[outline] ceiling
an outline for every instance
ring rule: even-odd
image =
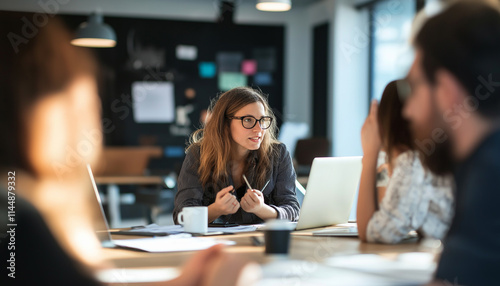
[[[321,2],[323,0],[292,0],[292,8],[293,6],[300,7],[307,6],[317,2]]]
[[[292,2],[292,7],[302,7],[310,5],[314,3],[320,2],[324,0],[291,0]],[[233,0],[234,2],[239,3],[250,4],[255,5],[255,4],[257,0]],[[206,0],[191,0],[194,1],[208,1]],[[218,0],[214,0],[212,1],[216,1]]]

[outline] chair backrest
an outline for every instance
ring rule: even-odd
[[[101,159],[101,163],[98,174],[100,176],[138,176],[143,175],[148,163],[151,158],[158,158],[162,156],[162,148],[158,146],[153,146],[149,147],[105,147]]]
[[[319,157],[328,157],[330,154],[330,144],[327,138],[318,137],[316,138],[302,139],[298,141],[296,147],[294,157],[299,166],[300,165],[311,166],[314,158]]]

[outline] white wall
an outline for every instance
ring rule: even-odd
[[[363,123],[368,111],[369,39],[368,29],[369,23],[369,16],[367,11],[358,11],[353,8],[352,1],[346,0],[338,0],[335,13],[333,35],[334,44],[333,69],[332,79],[333,85],[333,101],[330,106],[333,112],[331,121],[333,125],[332,129],[333,148],[332,153],[336,156],[349,156],[362,155],[360,132]]]
[[[353,8],[354,3],[365,0],[325,0],[306,7],[294,7],[291,11],[279,13],[264,12],[256,10],[253,1],[240,1],[235,14],[235,22],[240,24],[285,25],[284,86],[284,120],[312,123],[312,30],[315,25],[330,21],[330,59],[325,59],[328,63],[330,78],[328,90],[328,123],[329,137],[332,143],[332,154],[336,156],[361,155],[360,136],[360,129],[368,110],[368,44],[366,36],[359,32],[368,28],[368,15]],[[78,0],[17,0],[15,1],[1,1],[0,10],[28,11],[41,12],[48,10],[57,13],[87,15],[98,8],[104,15],[201,21],[214,21],[218,15],[217,0],[196,1],[192,0]]]
[[[360,140],[360,130],[368,111],[368,83],[369,49],[368,34],[362,32],[368,30],[369,18],[367,11],[358,11],[353,6],[360,1],[344,0],[326,0],[308,7],[308,17],[311,25],[323,22],[326,20],[330,21],[330,58],[327,59],[330,78],[328,89],[328,136],[332,143],[332,156],[351,156],[362,155]]]

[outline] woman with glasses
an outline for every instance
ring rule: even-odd
[[[393,81],[386,86],[379,105],[374,101],[371,107],[370,113],[363,126],[361,133],[363,153],[363,166],[360,184],[357,208],[357,221],[359,236],[362,241],[385,243],[398,243],[406,237],[410,231],[415,230],[422,236],[438,239],[443,238],[449,228],[453,214],[452,210],[453,198],[450,176],[437,176],[422,166],[418,153],[414,147],[414,140],[410,130],[409,122],[402,116],[404,95],[408,92],[404,81]],[[376,188],[377,162],[380,151],[385,151],[386,155],[387,171],[389,177],[385,188]],[[382,194],[375,193],[382,190]]]
[[[255,90],[244,86],[227,91],[214,100],[209,109],[210,117],[203,128],[193,133],[178,180],[178,189],[175,199],[174,220],[177,224],[177,215],[184,207],[195,206],[208,206],[208,221],[217,224],[227,224],[232,223],[241,224],[260,223],[268,219],[276,218],[294,221],[298,220],[299,206],[295,192],[295,173],[290,155],[284,144],[278,142],[276,138],[277,127],[275,118],[265,96]],[[249,182],[245,182],[244,176]]]

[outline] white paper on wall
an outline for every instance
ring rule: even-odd
[[[140,123],[172,123],[175,119],[175,110],[174,87],[173,83],[169,82],[134,82],[132,85],[132,93],[134,117],[135,122]]]
[[[197,47],[193,46],[183,45],[178,45],[176,48],[176,57],[180,60],[196,60],[197,58]]]

